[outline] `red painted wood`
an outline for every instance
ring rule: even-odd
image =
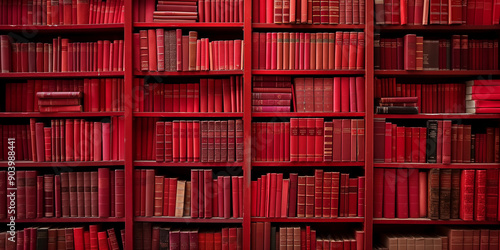
[[[375,31],[384,32],[400,32],[404,33],[419,32],[446,32],[455,33],[459,31],[462,32],[483,32],[487,31],[489,32],[496,31],[500,31],[500,25],[386,25],[388,26],[380,25],[375,25]]]
[[[484,76],[493,75],[500,75],[500,70],[460,70],[454,71],[450,70],[432,71],[415,71],[393,70],[375,70],[375,76],[386,76],[391,77],[402,76],[406,76],[410,77],[417,76],[449,77],[468,76],[472,77],[473,76],[479,76],[486,75]]]
[[[227,70],[225,71],[192,71],[170,72],[166,71],[162,72],[144,72],[136,71],[135,70],[134,75],[139,76],[186,76],[190,77],[197,76],[217,76],[238,75],[242,75],[244,71],[240,70]]]
[[[332,117],[336,118],[345,117],[357,117],[357,118],[366,116],[365,115],[365,113],[361,112],[352,112],[346,113],[348,112],[340,113],[342,112],[337,113],[315,112],[285,112],[279,113],[265,112],[253,112],[251,117],[306,117]]]
[[[328,76],[349,76],[362,75],[366,72],[363,70],[252,70],[252,75],[298,75],[317,76],[321,75]]]
[[[343,217],[335,218],[263,218],[253,217],[251,222],[277,222],[298,223],[361,223],[365,220],[361,217],[349,217],[341,218]]]
[[[208,113],[178,112],[133,112],[134,117],[158,117],[189,118],[204,118],[208,117],[215,118],[242,118],[243,116],[243,112],[227,113]]]
[[[179,28],[185,29],[206,30],[237,30],[241,31],[243,27],[243,23],[145,23],[137,22],[132,25],[137,28],[172,28],[170,29]]]
[[[92,161],[70,162],[42,162],[22,161],[15,161],[15,167],[93,167],[116,166],[122,166],[126,163],[123,161]],[[8,161],[0,161],[0,167],[8,167]]]
[[[313,30],[317,29],[326,30],[363,30],[365,27],[365,25],[347,25],[339,24],[335,25],[323,24],[319,25],[299,24],[300,25],[294,24],[277,24],[259,23],[255,23],[251,25],[254,30],[298,30],[296,29]]]
[[[26,219],[16,219],[15,223],[120,223],[125,221],[125,218],[106,218],[84,217],[73,217],[69,218],[48,218]],[[5,219],[1,219],[0,223],[7,223],[11,221],[9,221]]]
[[[442,164],[424,163],[375,163],[374,166],[376,168],[404,168],[427,169],[437,168],[450,169],[496,169],[500,168],[500,163],[454,163],[447,165]]]
[[[408,219],[389,219],[377,218],[372,220],[374,224],[385,224],[400,225],[398,224],[407,225],[415,224],[432,225],[500,225],[500,221],[465,221],[453,219],[451,220],[433,220],[424,218]]]
[[[109,77],[123,77],[124,72],[118,71],[111,71],[107,72],[59,72],[49,73],[45,72],[35,73],[0,73],[0,79],[33,79],[56,78],[86,78]]]
[[[173,223],[242,223],[243,219],[238,218],[234,219],[216,218],[216,217],[208,219],[197,218],[183,217],[136,217],[135,216],[134,221],[139,222],[152,222]]]
[[[82,24],[78,25],[0,25],[0,32],[29,32],[30,34],[36,31],[38,33],[94,33],[99,32],[97,33],[118,32],[123,32],[124,28],[124,24]]]
[[[365,163],[363,162],[255,162],[256,161],[252,162],[252,167],[363,167]]]
[[[119,116],[123,116],[125,112],[60,112],[50,113],[30,112],[0,112],[0,118],[23,118],[46,117],[100,117]]]
[[[139,167],[193,167],[240,167],[244,164],[240,162],[236,163],[215,163],[193,162],[166,162],[144,161],[134,161],[134,166]]]
[[[398,119],[461,119],[459,120],[468,119],[500,119],[500,114],[471,114],[467,113],[455,114],[443,114],[435,113],[437,114],[427,113],[424,113],[420,114],[409,115],[399,114],[375,114],[375,118]]]

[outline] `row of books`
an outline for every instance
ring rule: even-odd
[[[80,111],[90,112],[109,111],[122,111],[124,108],[123,79],[117,78],[87,79],[80,79],[68,80],[64,79],[44,80],[27,80],[26,82],[4,83],[5,103],[5,112],[57,112]],[[65,107],[72,105],[81,105],[83,109],[72,110]],[[67,93],[80,93],[74,98],[64,97]],[[39,98],[39,93],[45,93]]]
[[[15,231],[0,232],[0,248],[3,249],[88,249],[103,249],[116,250],[123,249],[124,246],[125,232],[124,228],[120,230],[120,235],[117,234],[114,228],[106,228],[99,225],[89,225],[87,229],[83,227],[70,227],[66,228],[56,227],[25,227],[24,229]],[[10,235],[15,232],[14,236]]]
[[[488,79],[490,80],[475,80],[466,82],[465,86],[466,92],[466,105],[465,103],[467,113],[500,113],[500,96],[496,95],[496,94],[500,88],[500,81],[496,80]]]
[[[155,175],[155,170],[151,169],[144,170],[136,170],[135,180],[141,188],[135,189],[135,205],[134,214],[137,216],[165,216],[180,217],[187,216],[193,218],[210,218],[214,217],[229,218],[235,218],[242,217],[243,205],[243,176],[214,176],[212,170],[199,170],[195,169],[191,170],[191,180],[187,181],[176,178],[169,178],[159,175]]]
[[[0,35],[0,49],[1,53],[0,62],[0,69],[2,73],[15,72],[70,72],[93,71],[122,71],[124,68],[124,60],[123,55],[124,45],[123,40],[100,40],[96,42],[70,42],[69,39],[54,38],[52,43],[30,42],[32,43],[20,42],[12,42],[13,38],[7,35]]]
[[[188,23],[196,22],[198,19],[198,6],[196,5],[196,1],[187,1],[179,3],[178,1],[162,1],[156,4],[156,9],[153,13],[152,17],[154,22],[164,22],[171,23],[175,22]],[[153,0],[151,0],[146,2],[146,7],[149,8],[151,4],[155,4]],[[146,22],[151,21],[151,13],[146,12],[147,18]],[[204,3],[199,3],[200,8],[204,7]],[[145,11],[150,11],[149,9]]]
[[[243,229],[240,227],[225,227],[221,229],[208,231],[196,229],[173,229],[169,226],[159,226],[148,223],[134,223],[134,249],[142,250],[143,249],[170,249],[174,250],[183,249],[211,249],[218,250],[229,249],[234,250],[243,248]]]
[[[376,100],[379,104],[401,99],[408,100],[416,99],[416,104],[410,106],[416,106],[421,113],[465,113],[465,103],[466,96],[466,88],[464,84],[460,83],[405,83],[399,82],[394,78],[375,78],[375,93],[374,93]],[[386,106],[392,106],[388,104]],[[395,103],[393,106],[397,106]]]
[[[365,128],[363,119],[335,119],[330,122],[325,122],[323,118],[291,118],[289,122],[252,122],[252,160],[257,161],[280,161],[303,162],[360,162],[364,161],[364,141],[365,136],[364,131]]]
[[[342,0],[315,0],[311,1],[297,0],[278,0],[270,1],[258,0],[252,2],[253,14],[253,22],[257,23],[300,24],[365,24],[365,0],[350,1]]]
[[[291,77],[285,76],[253,76],[252,101],[252,112],[290,112],[291,110],[292,94],[293,90]]]
[[[198,33],[195,31],[189,31],[189,35],[182,35],[182,30],[148,29],[150,30],[142,30],[138,33],[133,34],[134,44],[139,45],[134,47],[134,69],[138,71],[148,71],[152,72],[161,71],[193,71],[224,70],[242,70],[243,48],[242,40],[233,40],[215,41],[209,42],[209,38],[202,38],[198,39]]]
[[[261,249],[285,249],[289,248],[294,249],[314,249],[323,250],[336,249],[343,250],[347,249],[354,250],[364,250],[364,231],[356,230],[353,235],[345,234],[322,236],[323,233],[318,230],[311,229],[311,226],[299,227],[276,227],[266,222],[251,223],[251,228],[252,232],[251,236],[252,250]]]
[[[202,78],[196,83],[149,83],[145,80],[141,78],[134,78],[134,88],[135,94],[138,98],[134,100],[134,111],[137,112],[220,112],[228,113],[235,112],[242,112],[243,82],[241,76],[231,76],[222,78]]]
[[[137,140],[134,148],[136,151],[136,159],[141,160],[155,160],[159,162],[239,162],[243,160],[243,125],[242,120],[206,121],[194,121],[178,120],[163,122],[153,118],[135,119],[135,125],[137,129],[135,135]]]
[[[16,171],[16,177],[17,181],[16,186],[11,187],[7,182],[7,171],[0,171],[0,178],[2,185],[0,188],[0,218],[4,219],[8,217],[7,213],[9,206],[9,188],[17,188],[17,204],[16,218],[21,219],[76,217],[124,217],[124,170],[112,170],[105,168],[101,168],[97,171],[89,172],[64,172],[56,175],[50,174],[38,175],[37,171]]]
[[[30,123],[26,125],[0,125],[0,130],[2,135],[2,139],[0,145],[4,153],[0,155],[0,160],[7,160],[8,156],[9,138],[16,138],[16,160],[32,161],[37,162],[60,162],[83,161],[101,161],[124,160],[124,151],[123,142],[120,142],[119,138],[123,138],[124,128],[124,122],[123,117],[111,117],[110,121],[99,122],[89,121],[82,119],[51,119],[50,123],[38,122],[34,119],[30,119]],[[45,127],[46,123],[50,126]]]
[[[375,35],[374,47],[375,59],[374,69],[407,70],[498,70],[498,39],[469,39],[467,35],[454,35],[449,39],[426,39],[422,36],[417,36],[414,34],[408,34],[401,38],[381,38],[377,35]]]
[[[419,109],[418,104],[419,97],[385,97],[381,98],[375,99],[376,114],[418,114]]]
[[[80,102],[82,96],[82,92],[37,92],[36,95],[38,99],[38,104],[40,112],[58,112],[71,111],[80,112],[83,110],[82,106]]]
[[[493,0],[489,1],[472,0],[464,1],[443,1],[435,0],[427,1],[419,0],[401,1],[375,0],[375,20],[376,24],[409,25],[418,25],[439,24],[443,25],[454,24],[483,25],[490,25],[499,24],[500,16],[500,10],[498,7],[498,2]]]
[[[488,163],[499,162],[499,148],[498,143],[500,135],[500,129],[491,127],[486,128],[486,133],[471,133],[471,125],[457,124],[452,124],[452,120],[427,120],[427,127],[409,127],[399,126],[390,122],[386,122],[384,118],[376,118],[374,124],[375,136],[376,140],[374,155],[375,162],[398,162],[441,163],[445,164],[456,163]]]
[[[396,249],[415,249],[419,250],[428,249],[441,249],[445,250],[460,249],[497,249],[500,230],[478,228],[478,229],[451,228],[449,227],[439,227],[436,234],[431,236],[416,234],[385,234],[380,236],[380,241],[373,249],[379,250]]]
[[[332,33],[274,32],[261,33],[255,32],[252,35],[252,69],[293,70],[297,69],[314,70],[347,70],[364,69],[365,38],[364,32],[339,32]]]
[[[411,169],[405,169],[375,168],[374,218],[416,218],[420,217],[445,220],[452,219],[461,219],[465,221],[496,221],[500,219],[498,215],[499,202],[499,190],[498,186],[499,180],[498,169],[478,170],[443,169],[432,169],[428,172]]]
[[[270,173],[263,175],[255,181],[252,181],[252,206],[251,215],[255,217],[280,218],[295,217],[317,217],[326,218],[349,217],[364,217],[364,209],[365,177],[358,177],[350,178],[349,173],[329,172],[324,172],[320,169],[316,169],[313,176],[299,176],[295,173],[290,173],[288,179],[283,179],[283,173]]]
[[[96,24],[123,23],[124,19],[124,0],[114,0],[108,1],[96,0],[79,2],[69,1],[63,2],[51,0],[52,1],[3,1],[0,5],[0,11],[2,18],[0,18],[0,24],[5,25],[60,25],[83,24]]]

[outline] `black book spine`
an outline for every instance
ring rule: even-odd
[[[48,248],[48,228],[39,228],[37,231],[37,240],[36,238],[37,245],[36,243],[37,248],[35,249],[40,250],[44,250]]]
[[[437,127],[438,121],[436,120],[428,120],[427,123],[427,130],[426,151],[426,159],[427,163],[436,163],[437,161]]]
[[[160,243],[159,241],[160,246],[159,249],[162,250],[169,250],[169,229],[167,228],[160,228]]]
[[[377,107],[376,112],[378,114],[418,114],[418,107],[414,107],[394,106],[388,106],[380,107],[381,106]]]
[[[271,227],[271,250],[275,250],[277,249],[276,246],[276,227]],[[279,243],[279,238],[278,241]]]

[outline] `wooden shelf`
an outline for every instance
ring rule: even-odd
[[[331,117],[335,118],[352,117],[362,118],[366,115],[365,114],[364,112],[340,112],[336,113],[320,112],[252,112],[252,117],[257,117],[255,118],[264,117],[293,117],[291,118],[298,117],[323,117],[327,118]]]
[[[20,72],[12,73],[0,73],[0,79],[34,79],[57,78],[86,78],[109,77],[124,77],[124,71],[109,71],[107,72],[44,72],[36,73],[32,72],[28,73],[18,73]]]
[[[242,218],[230,218],[228,219],[216,217],[207,219],[205,218],[201,218],[179,217],[136,217],[135,216],[134,221],[139,222],[152,222],[175,223],[223,223],[240,224],[244,221],[243,220]]]
[[[251,220],[253,222],[275,222],[296,223],[362,223],[364,222],[364,218],[360,217],[349,217],[329,218],[315,218],[311,217],[305,218],[300,218],[296,217],[292,218],[268,218],[256,217],[252,217]]]
[[[125,218],[115,218],[111,217],[109,218],[87,217],[65,217],[57,218],[53,217],[55,218],[47,218],[25,219],[16,219],[15,222],[18,223],[120,223],[125,222]],[[9,223],[10,221],[6,219],[1,219],[0,223]]]
[[[134,166],[139,167],[210,167],[208,168],[215,167],[241,167],[243,163],[242,162],[228,163],[218,163],[212,162],[214,163],[198,162],[167,162],[145,161],[136,161],[138,160],[134,161]]]
[[[93,33],[100,32],[98,33],[117,32],[123,32],[124,28],[124,23],[118,24],[87,24],[65,25],[0,25],[0,31],[5,32],[22,32],[26,31],[31,34],[36,32],[37,33]]]
[[[244,71],[240,70],[227,70],[221,71],[223,70],[219,71],[179,71],[181,72],[174,71],[152,72],[140,72],[138,71],[134,72],[135,77],[136,76],[180,76],[191,77],[212,76],[223,76],[238,75],[242,75]]]
[[[364,166],[365,162],[272,162],[264,161],[266,162],[253,161],[252,163],[252,167],[309,167],[307,168],[314,167],[353,167]]]
[[[426,225],[424,224],[431,225],[500,225],[500,221],[465,221],[456,219],[450,220],[433,220],[425,218],[405,219],[392,219],[378,218],[374,218],[373,221],[374,224],[383,224],[398,225],[402,224],[413,225],[417,224],[422,225]]]
[[[183,112],[133,112],[133,116],[136,117],[159,117],[182,118],[205,118],[203,119],[210,118],[241,118],[243,117],[243,113],[239,112],[229,113],[223,113],[215,112],[205,113]]]
[[[347,76],[364,75],[366,71],[362,70],[252,70],[252,75],[303,75],[307,76],[324,75],[333,76],[331,75],[340,76]]]
[[[500,169],[500,163],[454,163],[447,165],[440,163],[375,163],[372,165],[376,168],[403,168],[426,169],[431,169],[435,168],[444,169]]]
[[[152,23],[136,22],[132,24],[136,28],[173,28],[171,29],[178,28],[182,28],[182,29],[186,28],[201,30],[240,30],[240,32],[243,28],[243,23]]]
[[[404,33],[415,32],[438,32],[442,33],[443,32],[447,33],[468,32],[487,32],[496,31],[500,30],[500,25],[375,25],[375,31],[386,32],[400,32]]]
[[[398,76],[413,77],[421,76],[424,77],[471,77],[487,75],[500,75],[500,70],[451,70],[429,71],[424,71],[426,70],[418,71],[392,70],[375,70],[375,76],[379,76],[394,77]]]
[[[358,25],[336,24],[319,24],[321,25],[315,24],[314,25],[308,24],[284,24],[264,23],[253,23],[251,28],[258,30],[272,30],[276,29],[283,30],[293,30],[297,29],[318,30],[364,30],[365,26],[364,24]]]
[[[396,119],[500,119],[500,114],[482,114],[460,113],[452,113],[448,114],[432,113],[424,113],[420,114],[375,114],[374,116],[375,118]]]
[[[124,166],[124,161],[88,161],[66,162],[43,162],[21,161],[15,161],[15,167],[94,167],[117,166]],[[8,161],[0,161],[0,167],[8,167]]]
[[[0,118],[32,118],[55,117],[99,117],[120,116],[124,116],[124,112],[48,112],[44,113],[38,112],[0,112]]]

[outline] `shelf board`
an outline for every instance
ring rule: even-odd
[[[0,31],[7,32],[22,32],[26,31],[30,33],[50,33],[54,32],[61,33],[93,33],[100,32],[104,33],[111,32],[124,31],[124,26],[123,22],[118,24],[86,24],[64,25],[0,25]]]
[[[229,223],[240,224],[244,221],[243,220],[242,218],[228,218],[230,219],[216,217],[207,219],[205,218],[201,218],[179,217],[136,217],[135,216],[134,221],[139,222],[156,222],[177,223]]]
[[[364,218],[362,217],[349,217],[329,218],[316,218],[312,217],[308,218],[300,218],[296,217],[292,218],[268,218],[256,217],[252,217],[251,220],[253,222],[278,222],[299,223],[360,223],[364,222]]]
[[[244,117],[242,112],[226,113],[215,112],[205,113],[183,112],[133,112],[133,116],[136,117],[161,117],[184,118],[240,118]]]
[[[113,166],[122,166],[125,164],[124,161],[88,161],[66,162],[42,162],[22,161],[15,161],[15,167],[90,167]],[[8,161],[0,161],[0,167],[8,167]]]
[[[90,217],[64,217],[58,218],[52,217],[54,218],[47,218],[25,219],[16,219],[15,222],[18,223],[116,223],[125,222],[125,218],[114,218],[112,217],[108,218]],[[10,221],[6,219],[1,219],[0,223],[6,223],[10,222]]]
[[[399,76],[414,77],[418,76],[449,77],[470,77],[486,75],[500,75],[500,70],[438,70],[428,71],[424,70],[418,71],[393,70],[392,70],[375,70],[375,76],[381,76],[392,77]]]
[[[173,71],[151,72],[143,72],[135,71],[134,74],[136,76],[184,76],[188,77],[203,76],[217,76],[238,75],[243,75],[243,71],[241,70],[221,70],[219,71],[179,71],[181,72]]]
[[[491,32],[495,30],[500,30],[500,25],[375,25],[374,28],[375,31],[386,32],[402,32],[406,33],[413,32],[438,32],[455,33],[459,31],[464,32]]]
[[[500,163],[454,163],[447,165],[440,163],[374,163],[374,168],[403,168],[426,169],[432,169],[436,168],[443,169],[500,169]]]
[[[145,161],[136,161],[138,160],[134,161],[134,166],[139,167],[242,167],[243,162],[227,163],[217,163],[213,162],[209,163],[205,162],[167,162]]]
[[[140,22],[136,22],[132,24],[136,28],[188,28],[200,30],[243,30],[243,23],[198,23],[200,22],[193,23],[164,23],[158,22],[150,23]]]
[[[422,224],[433,225],[500,225],[500,221],[465,221],[456,219],[448,220],[433,220],[425,218],[403,219],[394,219],[378,218],[374,218],[373,221],[374,224],[394,224],[392,225],[401,224],[405,224],[412,225],[419,224],[424,225]]]
[[[357,117],[361,118],[365,116],[365,112],[340,112],[336,113],[322,112],[253,112],[251,117],[293,117],[291,118],[298,117],[352,117]]]
[[[85,78],[108,77],[124,77],[124,71],[109,71],[107,72],[28,72],[20,73],[22,72],[8,73],[0,73],[0,79],[32,79],[55,78]]]
[[[312,29],[316,30],[320,29],[325,30],[364,30],[365,26],[364,24],[357,25],[337,24],[313,24],[315,25],[309,24],[285,24],[263,23],[253,23],[252,26],[253,29],[261,30],[274,29],[286,30],[305,29],[311,30]]]
[[[309,76],[320,75],[364,75],[365,71],[366,70],[252,70],[252,75],[287,75],[285,76],[292,75],[305,75]]]
[[[48,112],[44,113],[38,112],[0,112],[0,118],[28,118],[58,117],[100,117],[119,116],[123,116],[125,112]]]
[[[351,167],[364,166],[365,162],[281,162],[259,161],[253,161],[252,163],[252,167]]]
[[[374,114],[374,118],[397,119],[500,119],[500,114],[482,114],[460,113],[451,113],[447,114],[443,113],[423,113],[421,114]]]

